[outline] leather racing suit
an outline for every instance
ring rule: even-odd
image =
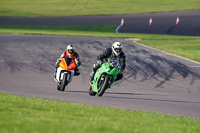
[[[126,57],[124,53],[122,52],[117,56],[113,53],[111,48],[106,48],[103,53],[98,56],[97,57],[97,61],[93,66],[93,70],[90,74],[90,82],[94,80],[93,79],[97,69],[101,67],[102,63],[102,60],[108,58],[113,58],[118,60],[119,64],[119,66],[118,66],[120,69],[120,74],[118,74],[116,79],[114,80],[117,81],[123,78],[123,73],[122,73],[124,70],[126,66]]]

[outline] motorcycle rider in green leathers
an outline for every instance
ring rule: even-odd
[[[93,82],[94,76],[96,72],[97,69],[101,67],[103,59],[112,58],[117,59],[119,63],[120,73],[118,74],[116,79],[114,80],[117,81],[123,78],[123,73],[122,73],[124,70],[126,66],[126,57],[123,51],[122,50],[122,44],[119,42],[115,42],[112,44],[112,48],[105,48],[104,52],[97,57],[97,61],[93,66],[93,70],[90,74],[90,78],[89,78],[91,85]]]

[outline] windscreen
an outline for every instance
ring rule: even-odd
[[[73,59],[71,58],[64,58],[67,65],[68,66],[69,66]]]

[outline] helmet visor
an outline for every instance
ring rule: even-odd
[[[68,53],[73,54],[74,52],[74,50],[73,49],[69,49],[68,52]]]
[[[118,53],[120,53],[122,50],[122,48],[115,48],[114,50]]]

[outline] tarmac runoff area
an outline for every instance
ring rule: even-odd
[[[67,102],[80,103],[98,106],[112,107],[133,110],[138,110],[150,112],[155,112],[188,117],[200,118],[200,68],[200,64],[180,57],[141,45],[132,40],[120,38],[89,37],[71,36],[58,36],[36,35],[16,35],[0,34],[0,92],[2,92],[32,97],[37,97],[54,100]],[[90,72],[91,72],[93,63],[96,61],[96,56],[100,54],[105,47],[110,47],[113,41],[118,41],[122,42],[124,47],[123,50],[126,54],[127,66],[124,72],[124,79],[118,82],[114,83],[111,89],[108,89],[102,97],[91,97],[88,93],[89,85],[88,81]],[[66,48],[66,43],[75,45],[77,51],[81,58],[82,64],[79,69],[81,73],[79,77],[74,77],[71,83],[69,84],[64,92],[57,91],[56,86],[56,82],[53,80],[54,66],[55,61]]]

